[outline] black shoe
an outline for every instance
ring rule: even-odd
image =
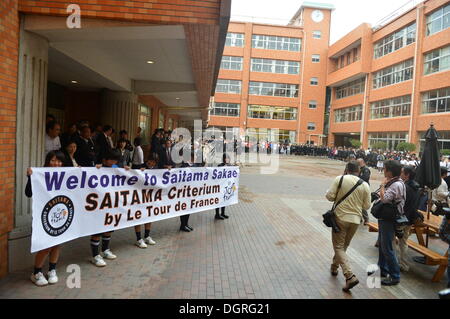
[[[186,226],[182,226],[181,228],[180,226],[180,230],[186,232],[190,232],[191,230]]]
[[[224,220],[225,218],[219,215],[215,215],[215,219]]]
[[[187,225],[186,227],[192,231],[194,230],[191,226]]]
[[[226,219],[227,219],[229,218],[230,217],[224,214],[221,214],[222,217]]]
[[[381,281],[381,285],[387,286],[391,286],[399,284],[400,280],[396,279],[392,279],[390,276],[389,278],[387,278]]]

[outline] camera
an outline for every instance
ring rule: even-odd
[[[434,201],[433,202],[433,206],[431,210],[431,213],[436,216],[446,216],[447,219],[450,219],[450,209],[447,205],[440,202]]]
[[[372,192],[371,195],[371,202],[373,202],[379,199],[380,197],[378,193],[376,192]]]

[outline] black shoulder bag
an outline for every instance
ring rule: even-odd
[[[336,207],[341,203],[360,185],[364,182],[362,179],[359,179],[357,183],[337,202],[335,201],[331,210],[327,211],[326,213],[322,215],[323,217],[323,222],[327,227],[331,227],[335,233],[341,232],[340,231],[340,229],[338,225],[337,226],[335,211]],[[336,198],[337,198],[343,181],[344,175],[343,175],[340,180],[337,190],[336,194]]]

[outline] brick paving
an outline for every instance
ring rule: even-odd
[[[64,245],[58,272],[60,282],[55,286],[36,287],[29,281],[30,267],[19,272],[12,273],[0,281],[0,298],[198,298],[238,298],[242,299],[269,298],[437,298],[437,292],[445,287],[446,277],[439,283],[432,283],[431,279],[436,267],[411,263],[411,270],[402,276],[400,286],[369,289],[366,283],[366,266],[377,262],[378,249],[373,246],[377,234],[370,233],[361,225],[348,251],[353,269],[361,283],[352,290],[352,295],[341,291],[344,280],[341,274],[336,278],[329,275],[329,267],[332,254],[330,230],[322,224],[321,214],[331,206],[324,199],[324,194],[335,175],[342,171],[344,164],[326,159],[287,157],[282,160],[279,172],[274,175],[260,175],[257,166],[242,168],[240,185],[240,203],[226,209],[231,218],[224,221],[214,221],[214,211],[208,211],[192,215],[189,223],[196,229],[190,233],[179,233],[179,218],[154,223],[151,235],[158,243],[146,249],[140,249],[134,246],[134,232],[131,228],[114,232],[111,246],[118,259],[109,262],[106,268],[97,268],[89,263],[89,238],[81,238]],[[70,274],[65,271],[68,264],[78,264],[81,268],[81,288],[68,289],[65,283]],[[447,247],[437,239],[432,239],[430,246],[443,253]],[[374,179],[380,180],[381,176],[374,172]],[[415,252],[409,252],[410,256],[415,256]],[[375,180],[373,187],[379,186]]]

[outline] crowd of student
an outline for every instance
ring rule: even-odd
[[[192,151],[189,160],[183,160],[179,163],[173,160],[172,149],[174,143],[184,143],[181,135],[176,141],[169,130],[157,129],[151,137],[151,144],[148,158],[145,158],[142,146],[142,132],[139,127],[132,144],[126,130],[119,131],[117,142],[113,144],[113,138],[115,131],[111,125],[96,125],[93,129],[88,121],[81,121],[70,126],[67,131],[61,134],[61,127],[52,115],[48,115],[46,123],[45,148],[45,155],[44,167],[102,167],[146,170],[147,169],[167,169],[205,166],[205,160],[198,163],[194,162],[195,155]],[[61,247],[59,245],[37,252],[35,258],[34,270],[30,280],[38,286],[57,283],[58,279],[56,271],[56,265],[58,261]],[[90,244],[92,256],[91,263],[98,267],[106,266],[105,259],[112,260],[118,258],[110,249],[112,231],[107,233],[91,235]],[[140,248],[146,248],[157,243],[150,237],[151,223],[145,223],[144,228],[144,237],[141,232],[142,225],[135,226],[136,241],[135,245]],[[181,225],[180,230],[184,232],[190,232],[194,230],[188,223],[189,215],[180,216]],[[31,179],[32,169],[28,167],[27,172],[28,180],[25,191],[26,197],[32,197]],[[222,220],[230,218],[225,213],[225,207],[215,209],[215,219]],[[212,163],[219,166],[230,165],[229,158],[224,155],[220,163]],[[48,255],[49,259],[49,269],[46,277],[43,273],[42,269]]]

